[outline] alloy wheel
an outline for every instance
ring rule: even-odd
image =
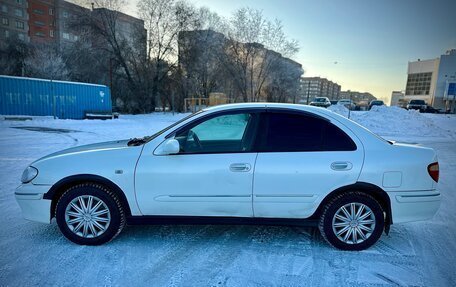
[[[69,229],[75,234],[84,238],[94,238],[99,236],[107,230],[111,221],[111,214],[109,209],[105,202],[104,202],[98,197],[90,195],[83,195],[75,198],[67,205],[65,212],[65,222]]]
[[[367,205],[360,203],[348,203],[339,208],[335,213],[332,220],[332,230],[339,240],[348,244],[358,244],[364,242],[371,236],[375,229],[376,219],[374,213]]]

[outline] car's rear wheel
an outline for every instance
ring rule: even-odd
[[[107,242],[113,239],[120,233],[124,226],[126,221],[125,214],[118,198],[113,192],[100,185],[89,183],[74,186],[65,191],[58,201],[56,208],[56,217],[57,223],[62,233],[70,240],[75,243],[83,245],[99,245]]]
[[[382,207],[377,200],[367,194],[359,192],[348,192],[333,198],[324,208],[319,223],[319,228],[322,235],[328,243],[339,249],[346,250],[363,250],[368,248],[377,242],[381,235],[384,228],[384,213]]]

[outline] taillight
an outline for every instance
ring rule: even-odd
[[[428,172],[429,174],[435,182],[438,182],[439,178],[439,166],[438,162],[437,162],[430,164],[428,167]]]

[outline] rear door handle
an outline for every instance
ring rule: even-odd
[[[351,162],[341,161],[337,161],[339,162],[333,162],[331,165],[331,169],[339,171],[340,170],[351,170],[353,166]]]
[[[246,172],[250,171],[251,168],[250,164],[246,163],[234,163],[230,165],[230,171],[235,172]]]

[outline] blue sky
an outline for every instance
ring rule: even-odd
[[[317,76],[326,77],[342,85],[342,90],[353,90],[370,92],[379,98],[389,99],[392,90],[405,90],[407,62],[419,59],[437,58],[449,48],[456,48],[456,0],[380,0],[376,1],[368,0],[333,1],[325,0],[263,0],[190,0],[198,6],[205,6],[225,17],[229,17],[234,10],[246,6],[262,10],[265,16],[271,19],[277,18],[282,21],[286,35],[299,41],[300,51],[293,59],[302,64],[305,71],[305,76]]]

